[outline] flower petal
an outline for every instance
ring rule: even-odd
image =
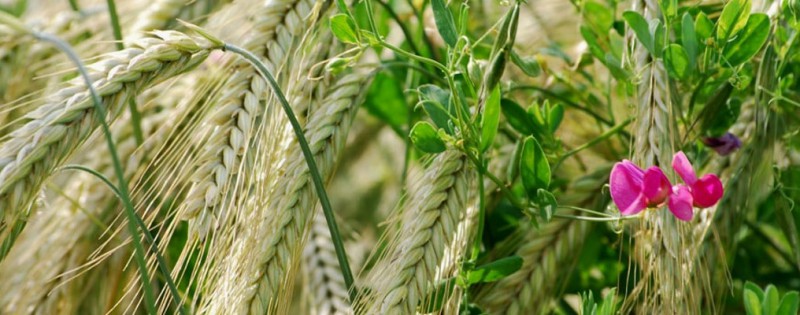
[[[644,172],[642,192],[646,199],[647,206],[655,206],[663,203],[669,195],[671,190],[671,184],[662,170],[656,166],[652,166]]]
[[[634,215],[640,212],[644,209],[647,208],[646,199],[643,194],[639,194],[628,206],[624,208],[620,207],[620,213],[625,216]]]
[[[693,204],[698,207],[705,208],[713,206],[720,200],[723,195],[724,191],[723,185],[717,176],[713,174],[706,174],[701,178],[691,187],[691,191],[693,199]]]
[[[697,181],[697,177],[693,168],[691,164],[685,154],[681,150],[674,155],[673,160],[672,167],[676,172],[683,180],[686,184],[691,186]]]
[[[641,193],[643,177],[643,171],[634,164],[627,160],[615,164],[611,172],[610,179],[610,191],[612,199],[619,209],[627,209],[636,202],[638,197]]]
[[[672,190],[673,190],[668,202],[668,207],[675,217],[684,221],[691,221],[693,214],[693,206],[692,208],[693,200],[692,195],[688,187],[679,183],[678,185],[673,186]]]

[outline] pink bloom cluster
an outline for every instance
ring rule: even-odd
[[[677,219],[689,222],[693,216],[693,207],[706,208],[714,205],[720,200],[723,194],[723,185],[717,176],[713,174],[707,174],[698,178],[690,162],[683,152],[677,152],[673,158],[672,167],[681,178],[685,184],[677,184],[673,186],[662,170],[656,166],[652,166],[645,171],[626,159],[614,165],[610,177],[610,190],[612,199],[619,209],[622,215],[632,215],[640,212],[644,209],[658,207],[666,203],[669,209]]]

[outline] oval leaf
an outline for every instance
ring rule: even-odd
[[[769,18],[766,14],[760,13],[751,15],[746,24],[738,36],[725,46],[723,50],[723,55],[730,67],[735,67],[743,63],[748,61],[759,52],[766,42],[768,38],[770,30],[770,23]]]
[[[689,58],[685,49],[681,46],[677,44],[671,44],[664,49],[664,63],[669,75],[677,79],[685,79],[690,70]]]
[[[701,12],[697,16],[694,26],[695,31],[699,38],[699,39],[704,40],[711,37],[712,35],[714,25],[713,24],[706,14]]]
[[[520,256],[515,255],[500,259],[484,265],[480,266],[468,273],[467,280],[469,284],[471,284],[491,282],[499,280],[519,270],[522,266],[523,260]]]
[[[653,37],[650,32],[650,28],[648,22],[642,15],[637,12],[633,11],[627,11],[623,13],[623,17],[628,24],[634,32],[637,38],[648,51],[650,51],[654,56],[655,47]]]
[[[778,315],[791,315],[798,314],[798,309],[800,305],[800,299],[798,296],[798,292],[794,291],[785,294],[781,301],[780,306],[777,312]]]
[[[481,142],[481,151],[484,151],[490,147],[493,142],[497,132],[499,122],[501,95],[499,86],[494,88],[485,103],[483,115]]]
[[[522,72],[530,77],[538,77],[541,73],[541,69],[539,64],[535,58],[527,57],[523,57],[519,56],[513,49],[510,53],[511,61],[518,67],[522,70]]]
[[[722,43],[723,43],[732,38],[746,25],[751,8],[751,0],[731,0],[725,5],[718,21],[717,30],[717,40]]]
[[[697,35],[695,29],[694,23],[690,14],[688,12],[683,15],[682,22],[681,33],[682,45],[686,52],[689,60],[690,68],[694,68],[694,64],[697,57],[698,51],[698,42]]]
[[[752,291],[746,290],[744,293],[744,301],[746,313],[749,315],[761,315],[762,311],[761,304],[756,293]]]
[[[443,0],[432,0],[431,6],[437,28],[444,41],[451,47],[455,47],[458,37],[455,22],[451,11],[447,7]]]
[[[550,167],[546,158],[543,149],[535,138],[528,136],[523,145],[523,149],[520,161],[520,171],[523,184],[530,200],[536,200],[539,189],[548,189],[551,178]]]
[[[564,108],[561,104],[557,104],[551,108],[548,114],[548,124],[551,133],[554,133],[560,125],[561,121],[563,120],[564,114]]]
[[[415,124],[411,131],[410,137],[415,147],[424,152],[429,153],[438,153],[443,152],[446,148],[444,141],[439,136],[437,131],[430,123],[422,121]]]
[[[501,107],[503,114],[506,118],[511,126],[516,130],[521,133],[525,135],[530,135],[534,132],[532,119],[531,121],[526,111],[519,105],[513,101],[506,99],[501,99]]]
[[[331,31],[337,38],[339,40],[345,43],[354,44],[358,44],[358,39],[357,35],[355,31],[355,24],[350,18],[350,17],[344,14],[336,14],[330,18],[330,25]]]
[[[776,287],[770,284],[767,287],[764,294],[764,298],[762,302],[762,306],[763,314],[768,315],[774,315],[776,314],[780,304],[780,300],[779,293]]]

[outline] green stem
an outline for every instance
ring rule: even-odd
[[[60,39],[43,33],[34,33],[33,35],[38,39],[52,43],[65,53],[70,60],[75,63],[81,76],[83,78],[93,100],[95,109],[95,115],[100,123],[111,155],[115,174],[118,177],[120,197],[125,208],[125,212],[128,219],[128,226],[134,245],[134,254],[140,274],[144,293],[145,306],[149,314],[156,314],[156,306],[145,259],[143,247],[140,240],[136,222],[136,214],[129,193],[127,182],[124,177],[124,173],[110,129],[107,122],[105,121],[106,113],[102,105],[102,101],[93,84],[85,67],[78,56],[74,51],[67,43]]]
[[[621,217],[606,217],[602,218],[598,217],[578,216],[567,215],[559,214],[553,214],[553,217],[568,219],[580,220],[594,222],[612,222],[630,220],[638,219],[641,217],[638,215],[629,216]]]
[[[122,32],[116,7],[114,0],[107,0],[107,5],[109,13],[115,44],[117,50],[123,50],[124,48]],[[144,143],[143,132],[141,126],[141,115],[137,108],[137,106],[134,98],[130,98],[128,101],[128,106],[131,116],[131,122],[133,129],[133,134],[137,145],[140,145]]]
[[[393,51],[403,56],[420,62],[426,64],[430,65],[440,70],[444,73],[448,73],[448,68],[435,60],[424,57],[418,56],[410,53],[402,49],[392,45],[380,39],[380,45]]]
[[[325,187],[313,154],[305,137],[302,129],[291,107],[277,82],[267,68],[260,60],[260,59],[247,50],[231,44],[225,43],[223,49],[238,54],[250,62],[260,71],[263,76],[269,83],[274,93],[278,98],[290,122],[295,133],[308,166],[316,192],[321,204],[330,232],[337,257],[346,286],[350,295],[351,302],[355,301],[356,293],[353,287],[354,279],[349,264],[343,243]]]
[[[380,67],[384,68],[399,67],[404,67],[409,69],[414,70],[426,76],[432,80],[444,85],[448,82],[439,76],[427,69],[412,63],[403,61],[387,61],[381,63]]]

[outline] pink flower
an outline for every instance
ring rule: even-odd
[[[679,152],[674,155],[672,166],[676,173],[681,177],[688,187],[691,199],[689,200],[693,206],[704,208],[715,205],[721,198],[723,194],[723,187],[721,182],[717,176],[713,174],[707,174],[698,178],[691,164],[686,156],[683,152]],[[681,198],[685,198],[689,195],[683,194]],[[680,202],[688,201],[684,199]]]
[[[655,207],[665,202],[670,194],[670,188],[671,184],[661,169],[655,166],[651,167],[645,171],[640,168],[628,160],[623,160],[622,162],[616,163],[612,170],[610,177],[610,190],[612,199],[623,215],[632,215],[638,213],[648,207]]]

